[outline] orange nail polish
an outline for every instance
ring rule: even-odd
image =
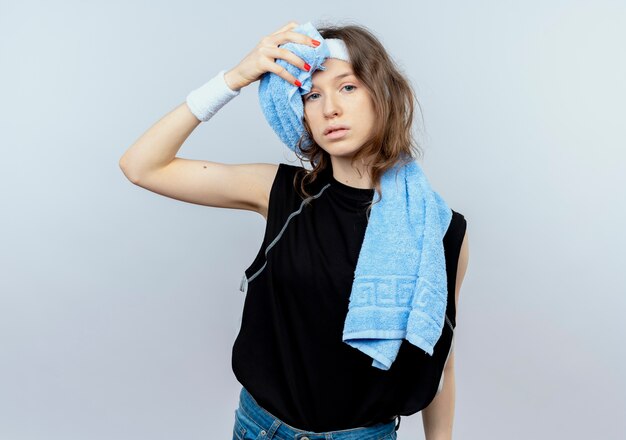
[[[318,41],[314,39],[312,41],[313,45],[317,46],[316,47],[320,45],[321,43]]]

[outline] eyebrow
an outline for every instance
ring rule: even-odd
[[[336,76],[335,77],[334,79],[336,80],[341,78],[349,76],[353,76],[353,73],[349,72],[345,72],[345,73],[340,74]]]
[[[334,77],[333,81],[337,81],[339,79],[350,76],[355,76],[353,73],[349,72],[344,72]],[[316,87],[314,86],[313,86],[311,87]]]

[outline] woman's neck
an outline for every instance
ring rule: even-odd
[[[331,161],[333,176],[336,180],[348,186],[365,189],[372,189],[374,186],[369,171],[369,167],[364,163],[360,161],[355,162],[354,167],[350,164],[351,158],[340,158],[331,156]]]

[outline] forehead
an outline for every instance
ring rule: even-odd
[[[326,70],[317,70],[312,74],[311,79],[314,86],[322,85],[334,81],[336,76],[345,73],[355,74],[351,64],[345,61],[334,58],[327,58],[323,64]]]

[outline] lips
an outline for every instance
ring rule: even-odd
[[[324,130],[324,135],[327,135],[335,131],[340,130],[347,130],[348,128],[347,126],[343,125],[334,125],[327,127],[325,131]]]
[[[325,136],[326,139],[332,140],[343,139],[347,134],[349,130],[350,129],[340,129],[332,131],[326,135]]]

